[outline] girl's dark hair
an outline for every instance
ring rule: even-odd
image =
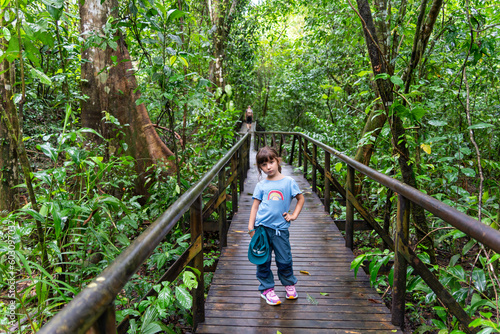
[[[282,169],[280,164],[281,160],[276,149],[268,146],[263,146],[258,152],[256,156],[256,160],[258,172],[259,172],[259,177],[262,173],[262,171],[260,167],[263,163],[273,161],[271,160],[276,160],[278,164],[278,170],[281,174]]]

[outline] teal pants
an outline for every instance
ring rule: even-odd
[[[276,264],[278,271],[278,278],[284,286],[293,285],[297,283],[297,279],[293,273],[293,265],[291,249],[289,238],[289,230],[276,230],[265,227],[259,227],[264,228],[267,234],[270,250],[267,261],[263,264],[257,266],[257,271],[256,276],[260,283],[259,290],[262,292],[270,288],[274,288],[275,285],[274,280],[274,276],[271,270],[272,253],[274,250]]]

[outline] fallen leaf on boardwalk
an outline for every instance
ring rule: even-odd
[[[316,305],[318,305],[319,302],[313,297],[308,294],[307,295],[307,299],[309,303]]]
[[[328,293],[319,293],[323,296],[327,296],[330,294]]]
[[[308,271],[300,270],[300,273],[308,275],[311,275]]]
[[[246,233],[246,232],[239,230],[234,230],[234,232],[239,233]]]
[[[369,298],[371,299],[368,299],[369,301],[373,303],[382,304],[382,302],[374,299]]]

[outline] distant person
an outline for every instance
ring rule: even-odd
[[[274,251],[279,280],[285,286],[286,294],[286,299],[298,299],[298,294],[295,288],[297,280],[293,273],[293,265],[289,233],[290,223],[298,218],[305,201],[304,197],[299,187],[294,179],[281,174],[281,159],[274,148],[266,146],[260,149],[256,156],[256,160],[259,176],[263,172],[267,177],[256,185],[252,198],[254,199],[250,214],[248,226],[250,236],[257,239],[261,235],[265,233],[269,250],[267,256],[257,263],[257,277],[260,283],[259,289],[262,297],[270,305],[277,305],[281,303],[274,290],[274,277],[271,269],[272,251]],[[288,213],[293,198],[298,199],[292,214]],[[252,264],[258,262],[251,260]]]
[[[247,108],[245,115],[247,131],[250,131],[252,126],[253,118],[253,112],[250,105]]]

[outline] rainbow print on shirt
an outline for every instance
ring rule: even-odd
[[[268,196],[268,200],[284,200],[284,197],[281,191],[277,190],[273,190],[269,192]]]

